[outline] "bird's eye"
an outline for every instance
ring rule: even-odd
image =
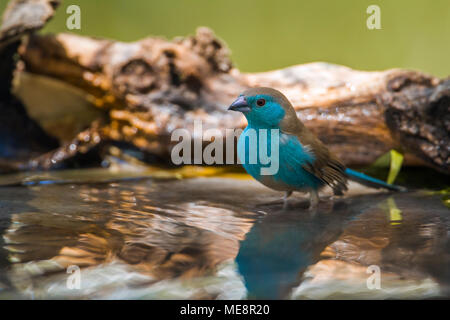
[[[256,102],[256,104],[260,107],[264,106],[266,102],[265,99],[258,99]]]

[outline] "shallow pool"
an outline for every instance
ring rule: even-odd
[[[97,183],[77,182],[47,183],[25,186],[4,186],[0,188],[0,228],[2,247],[0,251],[0,299],[15,298],[38,299],[61,298],[121,299],[335,299],[450,298],[450,211],[443,203],[440,196],[424,191],[401,193],[374,192],[353,183],[346,198],[330,200],[326,194],[315,212],[308,212],[306,200],[301,194],[293,197],[287,210],[283,210],[281,203],[269,203],[280,198],[280,194],[267,189],[251,180],[226,178],[162,179],[146,178]]]

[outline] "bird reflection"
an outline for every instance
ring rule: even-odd
[[[273,212],[254,224],[252,228],[242,243],[236,260],[240,272],[244,278],[249,298],[264,299],[274,299],[285,298],[293,286],[297,284],[306,268],[317,261],[325,247],[337,239],[346,223],[353,217],[363,212],[380,201],[384,196],[368,195],[339,200],[320,205],[317,211],[312,213],[296,205],[287,210]]]
[[[335,201],[329,208],[320,207],[316,214],[311,216],[306,215],[304,210],[293,208],[286,212],[273,212],[255,223],[241,245],[236,259],[239,271],[243,277],[248,293],[248,298],[263,299],[298,298],[394,298],[443,297],[448,296],[450,263],[448,246],[449,238],[446,231],[450,225],[447,210],[440,202],[420,194],[380,194],[359,196]],[[377,265],[382,271],[382,284],[387,291],[370,291],[366,285],[368,275],[366,271],[370,265]],[[392,225],[392,209],[395,209],[397,218],[401,211],[403,218]]]

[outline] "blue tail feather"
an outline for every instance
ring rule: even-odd
[[[381,180],[371,177],[367,175],[347,168],[345,172],[350,180],[352,180],[369,187],[376,188],[383,188],[396,191],[401,191],[403,192],[408,190],[404,187],[387,183]]]

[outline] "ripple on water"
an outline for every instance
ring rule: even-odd
[[[258,205],[278,198],[279,194],[250,181],[219,178],[201,178],[197,179],[159,181],[150,179],[109,183],[44,185],[24,187],[3,187],[0,196],[0,230],[3,236],[4,248],[0,253],[0,297],[22,296],[37,298],[73,297],[86,298],[223,298],[406,298],[449,297],[449,211],[437,197],[420,193],[389,194],[385,193],[370,193],[353,185],[349,197],[322,203],[315,215],[305,210],[303,196],[294,197],[289,210],[283,212],[278,204]],[[81,290],[70,290],[67,286],[67,268],[74,265],[81,269]],[[378,266],[381,273],[381,289],[367,289],[368,266]]]

